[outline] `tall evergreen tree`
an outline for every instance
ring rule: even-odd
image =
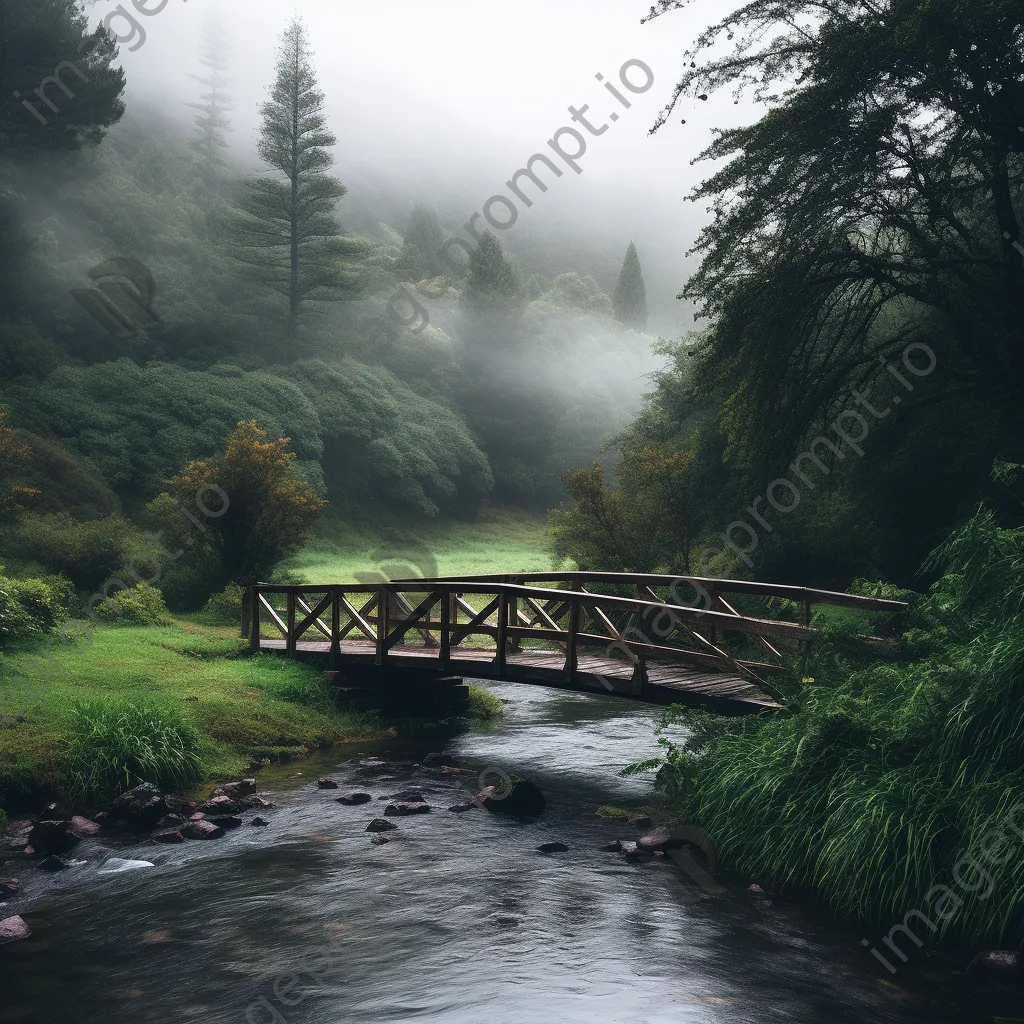
[[[480,243],[469,257],[469,271],[463,298],[464,304],[468,312],[490,317],[513,315],[521,310],[526,298],[526,287],[520,267],[514,257],[506,256],[500,242],[493,232],[488,231],[483,236]]]
[[[324,94],[319,90],[312,65],[307,29],[297,16],[283,34],[277,65],[277,77],[269,100],[260,108],[263,122],[258,154],[279,175],[250,177],[239,211],[235,255],[241,261],[254,267],[265,286],[285,296],[288,303],[288,358],[294,357],[294,339],[302,302],[350,298],[355,290],[351,275],[351,258],[364,251],[362,242],[341,236],[341,228],[335,213],[336,204],[349,190],[336,178],[325,173],[334,160],[327,150],[338,140],[326,127]]]
[[[404,278],[411,281],[417,281],[437,276],[439,263],[437,255],[444,240],[442,229],[436,213],[432,208],[418,204],[411,212],[404,238],[404,242],[399,265],[399,271]]]
[[[630,241],[613,295],[613,306],[616,319],[624,325],[641,331],[646,330],[648,318],[646,299],[646,292],[639,260],[634,243]]]
[[[227,81],[224,75],[228,67],[229,46],[223,22],[217,12],[208,12],[204,20],[198,59],[206,70],[204,74],[189,76],[205,87],[199,102],[187,104],[199,112],[195,118],[195,128],[191,142],[208,183],[214,185],[220,178],[226,166],[223,152],[227,147],[226,134],[231,131],[228,115],[234,104],[225,91]]]

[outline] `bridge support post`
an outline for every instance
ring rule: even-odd
[[[580,598],[574,598],[571,602],[569,610],[569,618],[567,635],[565,672],[567,681],[571,683],[576,679],[578,660],[577,639],[580,627],[581,609]]]
[[[286,652],[288,657],[294,658],[297,650],[295,633],[296,631],[296,592],[290,589],[287,594],[287,617]]]
[[[383,666],[387,656],[387,643],[389,612],[389,592],[387,587],[381,586],[378,592],[378,611],[377,622],[376,655],[375,659],[377,666]]]
[[[249,619],[250,637],[250,649],[255,651],[260,649],[261,619],[260,597],[258,585],[254,584],[249,588],[248,597],[250,605]]]
[[[451,646],[452,614],[454,602],[454,595],[448,591],[442,592],[440,612],[441,628],[439,659],[439,664],[442,670],[446,670],[450,667],[451,659]]]
[[[504,676],[506,671],[506,658],[508,638],[507,631],[509,611],[509,604],[507,595],[504,589],[499,593],[498,606],[496,650],[496,668],[499,676]]]
[[[329,671],[337,671],[340,664],[340,610],[342,594],[339,587],[332,587],[331,639],[329,657]]]

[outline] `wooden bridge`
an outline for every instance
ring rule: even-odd
[[[349,697],[367,696],[373,690],[398,688],[405,694],[460,682],[463,677],[521,682],[615,695],[658,704],[681,703],[732,715],[778,710],[773,675],[799,668],[817,632],[811,624],[812,606],[823,604],[885,613],[902,620],[908,606],[900,602],[800,587],[718,579],[635,574],[573,572],[396,580],[367,585],[254,585],[244,603],[242,630],[254,650],[274,651],[322,663]],[[745,601],[757,607],[745,614],[738,606]]]

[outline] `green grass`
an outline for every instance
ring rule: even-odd
[[[482,720],[495,720],[503,715],[503,706],[501,700],[489,691],[479,686],[469,685],[470,704],[468,714],[471,717]]]
[[[384,578],[442,575],[466,575],[548,571],[553,569],[545,516],[514,510],[490,509],[482,513],[476,522],[420,519],[413,521],[383,517],[379,522],[350,523],[338,515],[326,519],[317,538],[282,567],[284,572],[310,583],[351,583],[366,579],[371,582]]]
[[[0,803],[9,806],[46,796],[109,795],[112,789],[144,776],[173,784],[236,774],[262,758],[301,753],[320,745],[377,738],[386,728],[376,716],[336,711],[320,671],[273,655],[242,658],[235,628],[201,626],[183,619],[166,626],[99,628],[75,642],[54,644],[45,652],[0,657],[0,715],[8,716],[0,734]],[[24,717],[11,728],[15,716]]]

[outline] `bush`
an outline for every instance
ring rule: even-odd
[[[201,780],[200,735],[196,728],[170,707],[131,702],[114,701],[81,703],[71,707],[72,735],[65,753],[65,766],[73,796],[95,806],[107,802],[119,793],[147,781],[178,790]]]
[[[96,591],[123,567],[128,557],[128,547],[132,531],[130,524],[118,515],[86,522],[76,522],[66,515],[58,514],[32,515],[24,515],[12,534],[13,545],[23,559],[35,561],[50,571],[65,576],[81,591]]]
[[[67,616],[74,598],[73,588],[63,578],[41,579],[36,578],[18,579],[4,576],[0,565],[0,650],[7,650],[39,640],[54,630],[61,620]]]
[[[204,621],[214,624],[236,624],[241,622],[242,604],[245,592],[244,587],[231,583],[224,590],[211,596],[202,609],[201,613]]]
[[[136,626],[161,625],[170,621],[170,615],[160,590],[146,583],[140,583],[133,587],[120,590],[97,604],[94,610],[98,618],[111,625]]]

